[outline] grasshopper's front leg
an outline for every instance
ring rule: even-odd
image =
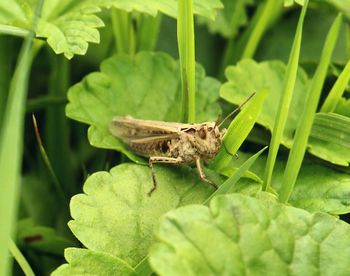
[[[150,195],[156,190],[157,186],[154,169],[153,167],[153,163],[166,163],[177,164],[184,163],[183,159],[179,157],[178,158],[164,157],[158,157],[154,156],[149,158],[149,166],[150,166],[153,183],[153,185],[152,189],[148,192],[148,196],[152,196]]]
[[[195,160],[198,173],[201,180],[206,182],[208,183],[216,189],[219,187],[214,183],[208,179],[207,180],[206,176],[203,171],[201,165],[200,158],[196,158],[196,160]]]

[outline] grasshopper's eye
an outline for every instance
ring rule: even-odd
[[[207,135],[207,133],[205,129],[203,128],[202,127],[199,131],[199,133],[198,133],[200,138],[203,139],[205,139]]]
[[[209,132],[213,130],[212,126],[211,128],[210,126],[208,129]]]

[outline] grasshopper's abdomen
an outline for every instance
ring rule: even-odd
[[[161,140],[163,141],[152,142],[139,144],[141,143],[134,143],[130,141],[128,142],[127,143],[132,150],[136,153],[145,157],[156,156],[173,157],[170,151],[171,140]]]

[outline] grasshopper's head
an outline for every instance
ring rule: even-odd
[[[194,138],[195,136],[195,145],[199,154],[200,154],[203,159],[210,159],[214,157],[220,149],[222,141],[222,138],[226,132],[226,129],[220,130],[216,122],[207,122],[200,125],[196,128]]]

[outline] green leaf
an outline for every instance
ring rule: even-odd
[[[289,7],[287,6],[291,6],[295,3],[296,3],[302,6],[305,4],[305,0],[284,0],[284,6]]]
[[[261,112],[258,117],[257,122],[265,127],[269,130],[272,131],[276,117],[278,105],[277,104],[280,100],[283,87],[283,82],[286,71],[286,67],[281,61],[269,61],[258,63],[252,60],[249,59],[240,61],[236,66],[228,66],[225,72],[228,82],[224,83],[220,90],[220,96],[226,100],[237,105],[252,93],[252,91],[259,91],[265,89],[268,93],[265,99]],[[294,132],[301,111],[304,105],[303,99],[308,83],[308,79],[306,74],[302,68],[299,68],[297,74],[296,81],[289,113],[281,143],[287,146],[291,146]]]
[[[62,1],[52,0],[44,2],[43,12],[39,21],[38,28],[36,32],[37,37],[46,38],[48,43],[56,54],[63,53],[68,59],[72,58],[75,54],[82,55],[86,53],[89,43],[100,43],[100,35],[97,28],[105,26],[103,22],[96,14],[104,8],[109,8],[113,7],[127,12],[136,11],[142,13],[146,13],[155,16],[159,11],[173,17],[177,18],[177,0],[168,1],[166,0],[161,1],[153,0],[122,0],[118,1],[112,0],[85,0],[81,1],[69,0]],[[33,12],[33,4],[34,0],[12,0],[9,5],[7,2],[0,3],[0,23],[25,28],[31,30],[31,19]],[[222,3],[218,0],[196,0],[194,3],[194,13],[214,19],[216,13],[216,9],[222,8]]]
[[[134,270],[126,263],[118,258],[111,255],[86,249],[69,248],[65,250],[65,257],[70,264],[64,264],[57,268],[51,275],[54,276],[87,275],[135,275]]]
[[[198,19],[199,23],[207,25],[208,28],[211,33],[218,33],[224,37],[229,38],[235,37],[240,27],[246,25],[248,20],[246,10],[247,6],[254,4],[252,0],[239,0],[235,1],[229,0],[223,0],[222,2],[224,6],[223,10],[219,10],[217,15],[214,21],[212,21],[206,18],[200,17]]]
[[[195,171],[190,170],[186,167],[175,168],[164,166],[156,166],[155,171],[158,187],[151,197],[147,196],[152,184],[150,169],[146,166],[125,163],[115,167],[109,172],[99,172],[90,176],[84,184],[84,194],[77,195],[72,198],[70,206],[73,220],[69,222],[69,226],[74,234],[86,248],[111,255],[122,259],[133,267],[147,255],[147,250],[153,239],[153,228],[158,222],[160,216],[166,212],[179,206],[195,203],[202,203],[214,191],[211,186],[202,182]]]
[[[156,234],[157,242],[150,250],[150,264],[158,275],[290,275],[340,275],[346,275],[350,273],[350,269],[346,260],[350,258],[350,230],[349,225],[329,215],[318,213],[312,214],[303,210],[279,204],[270,199],[260,200],[237,194],[216,197],[212,200],[209,208],[202,206],[194,205],[185,207],[169,212],[163,218]]]
[[[110,122],[114,116],[132,115],[137,118],[170,121],[179,121],[181,117],[181,104],[180,99],[181,95],[180,74],[179,64],[168,55],[159,53],[140,52],[133,58],[125,55],[115,56],[104,61],[101,66],[101,72],[91,73],[80,82],[69,89],[68,96],[69,102],[66,108],[66,113],[68,117],[91,125],[88,132],[89,141],[93,146],[118,150],[124,153],[131,159],[138,162],[143,162],[141,158],[136,156],[126,148],[124,144],[112,135],[109,130]],[[205,77],[204,69],[198,64],[196,70],[197,118],[199,122],[208,121],[214,121],[221,112],[217,102],[220,83],[213,78]]]
[[[220,90],[221,97],[228,101],[237,105],[243,101],[253,91],[258,91],[264,88],[269,91],[257,120],[257,123],[265,127],[272,132],[273,127],[276,119],[278,105],[275,104],[280,100],[283,87],[283,81],[286,71],[285,65],[278,61],[268,61],[257,63],[252,60],[243,60],[235,66],[229,66],[226,71],[228,82],[224,83]],[[305,105],[305,95],[307,92],[307,87],[310,83],[303,69],[299,68],[290,108],[282,138],[281,143],[288,148],[291,147],[298,120]],[[316,139],[317,134],[310,133],[315,138],[308,141],[308,148],[314,148],[309,152],[314,155],[335,164],[345,166],[350,162],[349,155],[343,152],[348,152],[348,148],[342,147],[335,149],[331,143],[324,144],[320,139]],[[331,129],[324,128],[326,135],[333,135]],[[320,142],[323,144],[322,148],[318,146]]]
[[[322,165],[310,160],[305,160],[303,163],[293,190],[289,203],[295,207],[301,208],[311,212],[324,212],[335,215],[345,214],[350,212],[350,200],[349,196],[350,192],[350,181],[349,174]],[[283,158],[279,158],[276,162],[272,179],[272,186],[276,191],[280,190],[286,164],[286,160]],[[265,168],[266,160],[266,156],[258,158],[250,170],[257,175],[263,175]],[[246,186],[257,185],[258,183],[247,178],[245,179],[241,179],[237,184],[241,187]],[[231,166],[238,166],[251,155],[240,153],[240,160],[233,160]]]

